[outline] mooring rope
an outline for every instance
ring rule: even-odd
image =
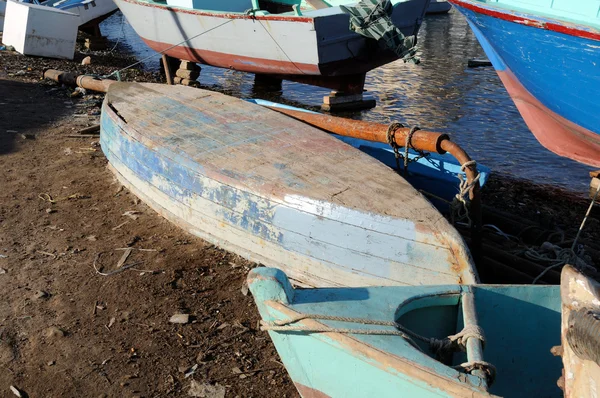
[[[479,370],[483,371],[486,376],[486,380],[489,387],[494,383],[496,375],[496,367],[492,364],[488,362],[484,361],[471,361],[469,362],[463,363],[457,366],[453,366],[453,368],[459,371],[470,374],[475,370]]]
[[[389,145],[390,145],[394,152],[397,170],[398,172],[400,169],[400,157],[402,156],[399,151],[400,146],[396,143],[395,134],[398,129],[406,127],[402,123],[396,122],[392,122],[388,127],[386,135],[387,140]]]
[[[293,332],[293,331],[309,333],[325,333],[329,332],[334,333],[370,335],[391,335],[405,338],[411,345],[416,346],[411,340],[411,338],[419,340],[427,344],[432,352],[438,357],[447,352],[452,352],[465,351],[468,338],[475,338],[481,341],[483,347],[485,344],[485,336],[483,331],[478,325],[467,325],[458,333],[447,337],[443,339],[431,338],[423,336],[407,328],[395,321],[372,320],[372,319],[348,317],[320,314],[305,314],[301,313],[297,315],[284,320],[278,320],[270,322],[262,320],[260,329],[264,331]],[[376,329],[361,329],[337,328],[324,325],[322,326],[313,327],[290,325],[306,319],[313,320],[326,320],[367,325],[392,326],[398,330]]]
[[[391,122],[386,133],[386,138],[388,143],[394,152],[397,172],[399,173],[401,169],[400,166],[400,158],[403,158],[404,173],[407,173],[409,163],[414,162],[422,158],[426,158],[430,154],[417,149],[412,146],[411,140],[416,131],[420,130],[420,127],[414,125],[410,130],[405,139],[404,154],[399,153],[400,146],[397,144],[395,135],[398,129],[406,127],[402,123],[396,122]],[[412,149],[420,155],[412,159],[409,158],[409,149]]]
[[[144,62],[149,59],[163,54],[169,50],[192,40],[203,35],[223,26],[233,21],[233,19],[230,19],[214,27],[204,31],[196,35],[186,39],[163,50],[159,52],[155,53],[136,62],[130,65],[120,69],[107,75],[101,76],[101,78],[108,78],[113,76],[117,76],[117,80],[121,81],[120,73],[137,65]]]
[[[461,172],[457,174],[460,182],[459,187],[459,193],[456,194],[451,204],[451,216],[453,224],[466,218],[469,226],[473,224],[469,213],[468,204],[466,198],[471,190],[480,179],[481,175],[479,172],[471,182],[464,178],[461,173],[465,173],[467,167],[478,165],[475,160],[471,160],[461,165]]]

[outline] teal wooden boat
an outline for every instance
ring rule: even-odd
[[[412,286],[347,288],[293,289],[283,271],[269,268],[257,268],[248,275],[248,283],[263,319],[262,325],[269,333],[288,372],[303,397],[485,397],[496,396],[519,397],[559,397],[564,395],[556,383],[561,375],[561,358],[551,355],[551,349],[561,344],[561,302],[560,287],[532,285]],[[566,266],[564,272],[580,274]]]

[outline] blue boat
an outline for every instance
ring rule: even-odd
[[[468,249],[460,235],[426,198],[397,173],[370,156],[320,130],[267,108],[215,92],[180,86],[112,82],[109,87],[102,109],[100,142],[111,169],[122,183],[158,213],[189,232],[251,260],[284,270],[298,285],[315,287],[336,286],[446,284],[468,284],[478,282],[478,277]]]
[[[261,329],[268,330],[281,359],[302,397],[416,397],[564,397],[556,381],[567,385],[566,397],[592,397],[600,372],[598,365],[600,321],[589,314],[599,310],[600,285],[567,265],[562,272],[562,309],[564,316],[561,334],[561,287],[533,285],[414,286],[302,289],[294,289],[284,273],[277,269],[259,268],[252,270],[248,277],[248,284],[262,317]],[[560,357],[561,338],[567,356],[563,357],[566,381],[561,378],[563,364]]]
[[[466,18],[526,123],[541,144],[559,155],[596,167],[600,167],[600,102],[598,98],[600,86],[600,3],[595,0],[558,0],[554,1],[536,0],[450,0]]]
[[[410,166],[407,172],[402,175],[414,188],[426,195],[431,202],[442,212],[448,212],[448,205],[460,191],[460,176],[466,180],[466,175],[458,161],[451,154],[440,154],[433,152],[422,158],[420,154],[411,149],[409,152]],[[390,145],[356,138],[333,134],[331,135],[371,156],[393,169],[397,168],[396,158],[393,150]],[[312,113],[317,113],[308,110],[260,99],[248,99],[252,103],[273,108],[279,108]],[[484,165],[478,164],[477,169],[480,175],[479,183],[482,188],[488,180],[491,170]]]

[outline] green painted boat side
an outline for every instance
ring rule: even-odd
[[[302,331],[268,331],[291,377],[303,397],[462,397],[466,396],[559,397],[563,395],[556,383],[561,374],[561,360],[550,353],[552,347],[560,344],[560,292],[558,286],[512,285],[501,286],[491,285],[404,286],[390,287],[293,289],[283,271],[269,268],[257,268],[248,275],[248,283],[263,319],[268,322],[287,319],[299,314],[324,314],[373,320],[396,321],[412,331],[429,338],[442,339],[463,329],[466,316],[464,302],[470,294],[475,304],[475,323],[486,332],[483,360],[494,365],[498,371],[494,383],[488,388],[486,379],[452,368],[471,359],[470,339],[467,343],[468,351],[455,353],[442,362],[435,359],[423,343],[419,343],[422,351],[414,347],[409,340],[399,336],[327,333],[310,333]],[[292,325],[307,327],[327,326],[337,328],[398,330],[391,326],[378,326],[327,320],[304,319]]]

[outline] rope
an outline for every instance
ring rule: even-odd
[[[283,53],[286,57],[294,66],[300,73],[304,75],[305,73],[303,70],[299,68],[296,64],[288,55],[285,51],[277,41],[271,34],[263,24],[261,20],[257,18],[257,20],[261,26],[262,26],[265,31],[277,46]]]
[[[477,370],[483,371],[486,377],[488,387],[494,383],[496,375],[496,367],[492,364],[488,362],[482,361],[471,361],[453,367],[454,369],[470,374]]]
[[[428,156],[429,154],[417,149],[413,147],[411,141],[413,136],[416,131],[421,129],[417,126],[413,126],[410,130],[406,137],[404,148],[404,154],[400,154],[399,150],[400,146],[397,144],[395,135],[397,130],[405,127],[402,123],[396,122],[392,122],[388,127],[386,134],[386,138],[389,145],[390,145],[394,152],[396,162],[396,166],[398,173],[400,170],[400,158],[403,158],[404,171],[405,175],[408,171],[408,164]],[[420,155],[412,159],[409,158],[409,149],[412,149]]]
[[[413,126],[410,130],[406,138],[405,146],[404,161],[404,172],[406,173],[408,170],[408,163],[415,161],[428,155],[423,152],[412,147],[411,141],[412,137],[416,131],[420,130],[419,126]],[[413,159],[409,159],[408,154],[410,146],[420,155]]]
[[[163,50],[157,53],[151,54],[150,56],[143,58],[143,59],[123,68],[111,73],[107,75],[102,76],[101,78],[108,78],[112,76],[116,76],[118,81],[121,81],[120,73],[156,56],[162,55],[169,50],[173,48],[181,45],[203,35],[212,31],[229,23],[233,21],[233,19],[230,19],[210,29],[204,31],[190,38],[186,39]]]
[[[469,212],[466,198],[468,194],[479,180],[481,176],[479,172],[471,182],[464,178],[461,173],[458,173],[458,177],[460,181],[459,188],[459,193],[455,195],[451,205],[451,218],[453,223],[465,219],[468,221],[468,225],[472,224]],[[475,160],[471,160],[461,165],[461,172],[465,172],[466,168],[477,164]]]
[[[404,127],[403,123],[396,122],[392,122],[388,127],[386,135],[387,140],[394,152],[396,162],[396,166],[398,171],[400,170],[400,164],[399,160],[402,155],[399,152],[399,148],[400,148],[396,142],[395,138],[395,134],[397,130]]]
[[[261,321],[261,330],[266,331],[297,331],[309,333],[319,333],[328,332],[350,334],[373,335],[390,335],[402,337],[408,340],[413,346],[415,345],[410,338],[416,339],[428,344],[431,351],[437,356],[449,351],[455,352],[466,350],[466,343],[469,338],[475,338],[481,341],[483,346],[485,345],[485,336],[483,331],[478,325],[467,325],[458,333],[443,339],[429,338],[418,334],[414,332],[395,321],[387,321],[329,315],[313,314],[299,314],[288,319],[269,322],[265,321]],[[395,327],[398,330],[336,328],[327,326],[310,327],[289,325],[306,319],[338,321],[342,322]]]
[[[125,19],[124,14],[121,13],[121,30],[120,35],[117,40],[114,46],[107,52],[111,53],[115,50],[118,45],[125,34],[124,29],[124,25]]]
[[[583,220],[577,233],[574,241],[571,247],[571,250],[574,251],[577,244],[577,242],[583,229],[589,216],[594,205],[600,192],[600,184],[599,184],[596,191],[594,196],[588,208]]]

